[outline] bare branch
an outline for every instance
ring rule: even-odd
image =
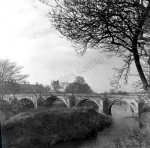
[[[117,84],[123,75],[125,82],[128,80],[127,78],[130,71],[130,66],[133,60],[134,61],[141,80],[143,84],[144,89],[148,90],[150,87],[143,69],[141,62],[141,57],[148,56],[146,48],[148,44],[150,39],[146,35],[150,34],[150,26],[148,25],[150,21],[150,1],[148,0],[141,1],[137,0],[111,0],[113,1],[105,0],[69,0],[55,0],[57,6],[50,11],[48,16],[54,27],[65,37],[72,42],[75,47],[75,49],[81,56],[85,53],[88,48],[99,48],[103,52],[113,52],[115,56],[121,57],[124,60],[125,64],[119,71],[115,81]]]
[[[27,78],[30,75],[22,74],[21,75],[21,70],[24,68],[21,66],[17,66],[17,64],[13,62],[11,62],[7,59],[5,60],[1,59],[0,62],[0,95],[1,99],[2,99],[7,91],[8,91],[9,87],[8,88],[9,84],[9,83],[16,82],[14,83],[19,83]]]

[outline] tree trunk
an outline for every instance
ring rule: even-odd
[[[139,56],[137,48],[137,40],[134,44],[133,42],[132,48],[133,46],[132,51],[133,49],[133,54],[136,67],[139,74],[141,80],[143,84],[143,89],[147,91],[149,91],[150,89],[150,87],[148,83],[144,73],[141,65]]]
[[[132,48],[135,64],[137,69],[141,80],[143,84],[143,89],[149,92],[150,92],[150,85],[149,85],[144,73],[140,62],[140,59],[138,51],[138,46],[137,48],[138,43],[138,39],[141,34],[141,30],[143,29],[143,26],[145,22],[150,11],[150,2],[147,7],[146,7],[144,12],[143,13],[141,18],[138,23],[138,27],[135,31],[135,34],[133,38],[132,44]],[[143,6],[143,0],[142,0],[140,2]]]
[[[149,95],[148,97],[150,96],[150,84],[149,86],[150,82],[149,84],[148,81],[146,78],[141,65],[139,56],[137,48],[137,45],[136,47],[137,44],[133,44],[132,47],[133,45],[133,50],[134,52],[133,53],[135,64],[141,80],[143,85],[143,90],[144,88],[145,92],[146,90]],[[139,105],[139,116],[142,114],[144,107],[145,104],[147,104],[147,99],[141,99],[143,100],[140,100]],[[142,108],[140,105],[140,104],[142,104]],[[149,97],[148,100],[150,100],[150,98]]]

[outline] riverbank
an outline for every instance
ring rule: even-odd
[[[134,117],[133,114],[131,116],[127,116],[123,119],[128,120],[128,122],[128,124],[130,128],[128,128],[121,133],[124,133],[126,132],[126,134],[124,137],[123,134],[122,134],[118,136],[113,139],[113,143],[114,147],[113,148],[131,148],[140,148],[142,145],[142,148],[150,148],[150,107],[145,107],[147,108],[143,108],[143,112],[141,112],[140,117],[138,114],[134,114]],[[113,147],[109,145],[104,148],[111,148]],[[133,125],[129,123],[130,123],[133,118]],[[130,122],[129,119],[130,119],[131,119]],[[118,127],[119,129],[119,126]]]
[[[7,121],[3,124],[3,134],[6,138],[7,136],[8,146],[18,148],[22,147],[23,148],[33,148],[50,147],[50,146],[62,141],[65,141],[77,139],[81,139],[94,135],[105,127],[112,123],[112,117],[101,114],[98,113],[92,109],[56,109],[50,110],[52,109],[46,109],[48,110],[44,110],[36,111],[34,110],[18,114]]]
[[[144,108],[143,111],[143,112],[140,116],[140,122],[139,120],[140,127],[146,129],[150,134],[150,106],[148,106]]]

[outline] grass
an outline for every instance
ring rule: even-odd
[[[23,112],[17,115],[6,121],[3,125],[3,134],[8,137],[8,145],[11,146],[18,148],[22,147],[23,148],[31,148],[50,147],[50,146],[59,142],[64,141],[76,139],[82,139],[90,136],[95,134],[106,126],[110,124],[111,124],[112,120],[111,117],[101,114],[98,113],[92,109],[84,109],[80,108],[70,109],[53,109],[41,108],[38,110],[32,109],[32,110],[25,112]]]

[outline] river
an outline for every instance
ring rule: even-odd
[[[112,107],[112,114],[113,122],[110,126],[99,132],[97,136],[82,140],[77,140],[65,142],[60,143],[53,146],[51,147],[54,148],[104,148],[102,147],[108,145],[111,146],[113,148],[113,139],[122,136],[126,136],[128,129],[130,129],[138,125],[137,121],[133,118],[129,118],[133,116],[133,114],[130,109],[130,106],[124,102],[120,104],[114,104]],[[137,115],[137,109],[134,113],[134,115]]]

